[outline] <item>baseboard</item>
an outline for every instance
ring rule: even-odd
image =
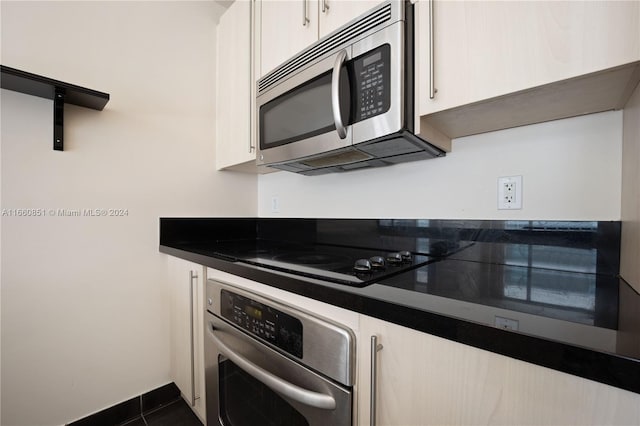
[[[109,426],[120,425],[140,417],[149,412],[154,411],[163,406],[175,401],[180,398],[180,392],[177,386],[173,382],[135,397],[76,421],[67,424],[67,426]]]

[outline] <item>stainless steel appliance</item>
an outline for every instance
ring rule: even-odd
[[[355,337],[349,329],[293,308],[214,280],[207,280],[207,310],[205,318],[205,371],[208,425],[241,426],[268,425],[351,425],[353,413],[353,389],[355,374]]]
[[[380,5],[325,37],[260,79],[257,84],[258,164],[308,175],[312,175],[385,165],[443,156],[444,152],[415,135],[414,38],[414,5],[405,0],[391,0]]]

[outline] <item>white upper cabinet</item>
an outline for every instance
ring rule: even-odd
[[[639,1],[534,1],[519,2],[479,1],[433,1],[434,42],[433,46],[435,95],[432,100],[427,94],[421,97],[421,113],[426,114],[510,93],[640,60]],[[429,82],[429,8],[421,4],[420,11],[421,58],[423,65],[421,75],[423,81]]]
[[[418,4],[419,112],[422,117],[421,126],[431,126],[451,138],[589,113],[623,108],[640,76],[640,1],[453,1],[420,0]]]
[[[358,17],[382,2],[379,0],[319,0],[319,38],[323,37],[350,21]]]
[[[252,42],[251,37],[253,33],[251,15],[252,1],[235,1],[221,17],[217,29],[217,61],[216,84],[216,168],[220,170],[249,162],[253,166],[255,162],[255,151],[252,138],[254,97],[252,87]]]
[[[261,50],[260,59],[260,76],[266,74],[319,39],[370,9],[381,1],[375,0],[259,0],[259,4]]]
[[[318,0],[260,0],[261,34],[260,75],[264,75],[318,39]]]

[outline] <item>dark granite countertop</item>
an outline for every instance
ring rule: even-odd
[[[455,341],[635,392],[640,394],[640,296],[618,276],[620,222],[481,221],[362,219],[351,219],[161,218],[160,223],[160,251],[171,255],[360,313]],[[446,244],[464,248],[428,264],[362,288],[353,287],[271,270],[237,261],[229,247],[241,247],[233,241],[258,241],[262,239],[276,239],[287,242],[326,243],[385,249],[409,246],[414,253],[425,253],[436,244]]]

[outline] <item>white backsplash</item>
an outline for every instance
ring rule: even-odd
[[[258,216],[265,217],[405,218],[474,219],[621,220],[621,175],[622,111],[611,111],[454,139],[452,150],[446,157],[373,169],[310,177],[287,172],[280,172],[260,176],[258,183]],[[523,208],[519,210],[497,210],[497,177],[523,175]]]

